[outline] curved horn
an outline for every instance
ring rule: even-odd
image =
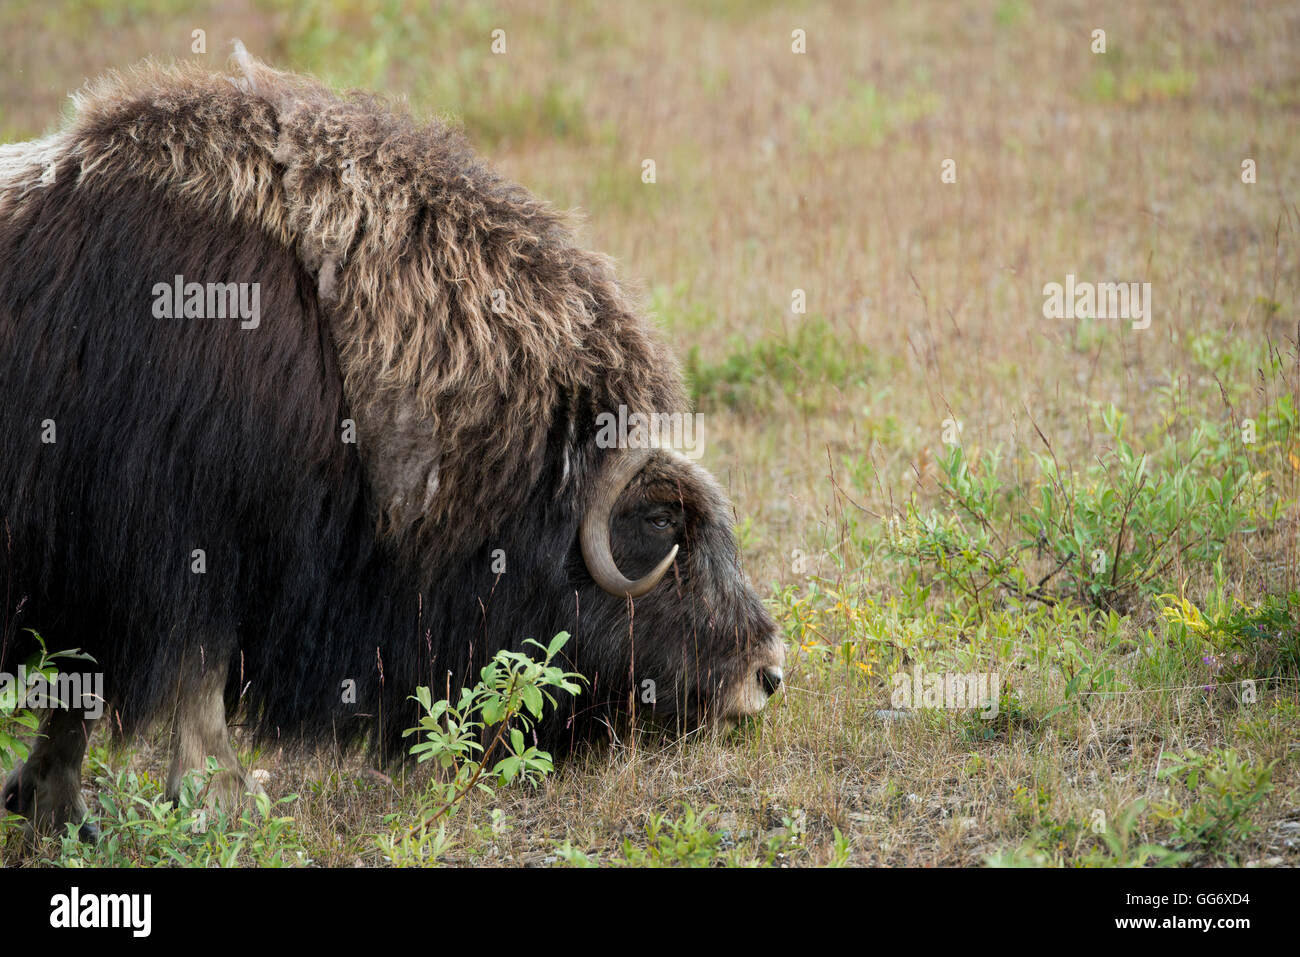
[[[611,551],[609,525],[613,506],[633,476],[643,468],[649,457],[649,449],[628,449],[618,454],[608,469],[607,474],[598,480],[597,492],[581,525],[580,536],[581,551],[588,570],[597,584],[605,591],[617,597],[637,598],[652,590],[664,576],[678,553],[678,546],[674,545],[666,557],[647,574],[635,581],[625,578],[615,564]]]

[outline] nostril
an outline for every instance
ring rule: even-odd
[[[769,696],[775,693],[782,683],[783,677],[783,672],[781,668],[768,666],[759,670],[758,675],[758,679],[760,684]]]

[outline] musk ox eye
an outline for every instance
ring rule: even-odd
[[[648,521],[655,529],[666,529],[673,523],[669,516],[662,514],[648,516]]]

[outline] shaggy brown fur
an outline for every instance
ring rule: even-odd
[[[359,447],[392,535],[431,537],[453,550],[473,547],[494,529],[463,517],[502,515],[521,505],[561,398],[600,393],[637,410],[686,410],[677,363],[618,284],[609,258],[576,248],[560,214],[498,176],[473,155],[460,134],[438,123],[422,126],[362,93],[340,96],[307,78],[275,71],[240,50],[237,76],[217,76],[189,65],[146,64],[126,74],[111,73],[75,95],[75,117],[60,136],[63,146],[54,176],[76,176],[82,184],[140,177],[219,218],[242,220],[293,248],[318,281],[343,370],[347,398],[357,421]],[[0,203],[15,202],[49,172],[44,166],[0,195]]]

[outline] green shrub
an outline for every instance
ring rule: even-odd
[[[1249,763],[1232,748],[1217,748],[1204,755],[1191,751],[1181,755],[1164,753],[1160,760],[1172,762],[1161,769],[1159,778],[1181,780],[1189,794],[1185,805],[1170,801],[1157,810],[1157,815],[1173,824],[1176,838],[1183,847],[1200,848],[1215,855],[1225,853],[1231,846],[1248,838],[1258,828],[1249,815],[1273,789],[1272,772],[1277,762]]]
[[[551,664],[571,635],[562,631],[547,645],[531,640],[524,642],[544,650],[545,658],[539,662],[520,652],[500,651],[480,670],[480,680],[471,688],[462,688],[457,702],[433,699],[428,687],[418,687],[414,696],[424,713],[417,727],[405,730],[404,736],[418,738],[408,752],[420,762],[435,762],[440,772],[427,806],[421,809],[416,824],[404,828],[393,814],[386,817],[391,832],[376,839],[381,851],[394,864],[422,864],[436,861],[450,846],[445,824],[474,790],[490,794],[494,787],[522,781],[535,786],[554,770],[551,754],[527,743],[527,733],[541,717],[547,702],[554,708],[557,702],[548,688],[579,695],[582,676]]]
[[[145,867],[168,866],[195,867],[282,867],[305,866],[311,863],[293,817],[272,812],[278,807],[290,807],[299,800],[296,794],[274,801],[261,792],[251,796],[253,804],[242,808],[237,816],[205,805],[211,779],[222,771],[214,758],[208,758],[205,769],[190,772],[183,780],[176,803],[164,799],[161,782],[150,775],[132,770],[113,770],[92,756],[91,762],[100,810],[95,819],[101,830],[100,839],[92,845],[78,840],[74,829],[60,839],[55,864],[65,867]]]
[[[1300,675],[1300,591],[1284,595],[1264,595],[1256,608],[1217,595],[1204,613],[1187,598],[1167,594],[1159,596],[1162,617],[1172,626],[1180,630],[1182,637],[1201,641],[1202,660],[1209,682],[1235,682],[1253,677],[1292,676]]]
[[[645,827],[645,846],[638,846],[629,839],[624,840],[621,865],[639,867],[657,867],[674,866],[701,867],[713,864],[721,849],[723,838],[722,832],[711,829],[706,822],[718,810],[713,804],[698,813],[688,805],[683,805],[681,818],[673,819],[661,814],[650,814]]]
[[[747,340],[735,336],[730,343],[731,352],[718,363],[705,362],[696,346],[687,356],[686,371],[696,406],[706,410],[717,405],[745,411],[769,409],[774,396],[783,395],[807,408],[816,407],[824,390],[833,386],[839,390],[867,384],[877,365],[868,346],[848,342],[823,316],[798,317],[791,332],[778,336]]]
[[[1213,422],[1198,423],[1182,438],[1169,431],[1153,453],[1139,453],[1124,436],[1124,416],[1111,406],[1101,417],[1110,437],[1110,448],[1077,472],[1064,470],[1051,453],[1033,456],[1034,471],[1014,492],[1003,489],[996,450],[974,469],[960,446],[952,446],[941,464],[940,487],[952,508],[923,512],[910,503],[891,543],[896,554],[930,572],[952,594],[964,595],[981,613],[994,594],[1008,593],[1022,599],[1050,602],[1070,597],[1095,607],[1127,610],[1135,600],[1169,586],[1174,570],[1184,563],[1213,563],[1232,535],[1254,528],[1252,504],[1256,501],[1262,479],[1253,472],[1242,443]]]

